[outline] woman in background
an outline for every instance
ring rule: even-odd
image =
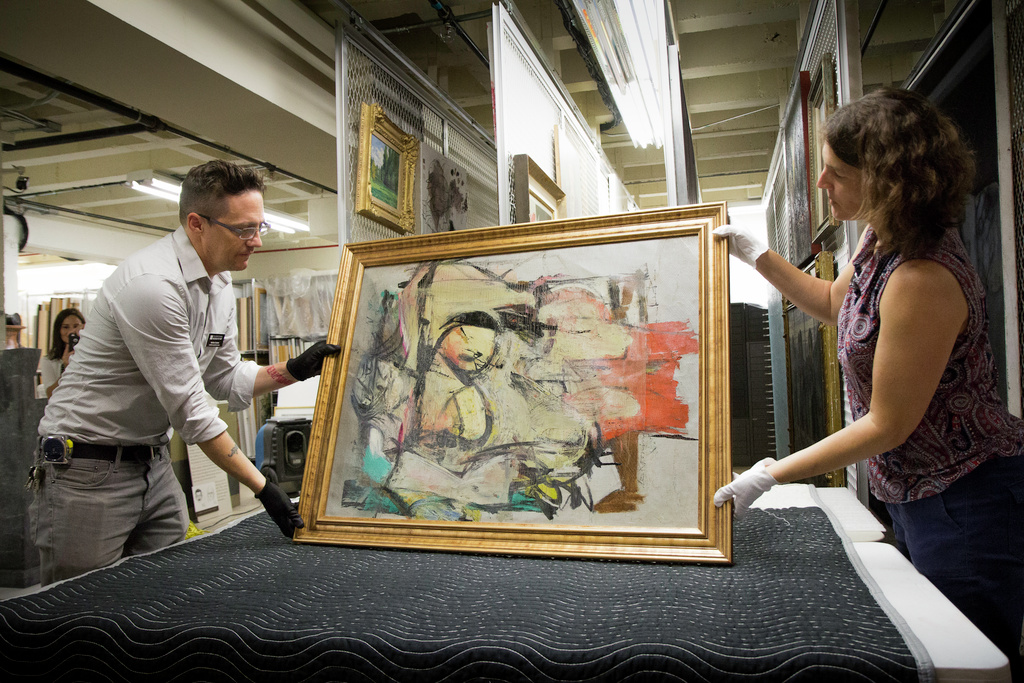
[[[74,308],[68,308],[60,311],[55,319],[51,336],[52,342],[49,352],[40,361],[41,384],[46,398],[50,397],[58,384],[62,373],[69,363],[71,355],[74,351],[74,342],[85,325],[85,318],[79,310]]]
[[[725,225],[715,233],[730,237],[730,252],[753,267],[787,298],[816,319],[838,326],[838,350],[854,421],[836,433],[781,460],[765,459],[715,494],[716,506],[732,499],[737,517],[775,483],[801,480],[867,459],[871,491],[891,513],[897,546],[925,576],[1009,657],[1014,681],[1024,681],[1020,650],[1024,613],[1024,421],[1009,413],[1001,402],[989,339],[983,286],[969,260],[957,230],[973,180],[974,163],[954,124],[922,95],[886,87],[841,108],[824,124],[823,169],[816,186],[826,190],[836,220],[864,220],[867,224],[854,257],[832,284],[804,273],[744,230]]]

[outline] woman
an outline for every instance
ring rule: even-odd
[[[1024,456],[1024,422],[1007,412],[998,395],[996,371],[990,350],[983,288],[956,231],[973,178],[974,164],[954,125],[925,98],[909,91],[884,88],[838,110],[825,124],[822,172],[816,185],[827,191],[833,215],[838,220],[860,219],[868,223],[855,256],[832,284],[805,274],[745,232],[726,225],[715,233],[730,237],[731,252],[754,268],[798,307],[825,323],[838,324],[839,355],[855,422],[826,438],[779,461],[764,460],[715,493],[716,506],[732,499],[737,516],[774,484],[807,478],[867,459],[871,491],[888,506],[899,550],[1010,658],[1014,681],[1024,681],[1019,651],[1024,617]]]
[[[48,353],[40,362],[41,384],[45,391],[46,398],[50,397],[58,384],[62,373],[69,363],[74,346],[69,341],[70,334],[79,335],[85,324],[85,319],[82,313],[74,308],[68,308],[60,311],[55,319],[51,337],[52,341],[51,347]]]

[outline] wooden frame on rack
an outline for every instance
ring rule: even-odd
[[[784,152],[784,171],[786,178],[786,203],[789,213],[790,262],[799,267],[804,267],[821,248],[812,242],[813,227],[811,216],[813,183],[811,177],[808,132],[808,98],[810,87],[810,73],[801,70],[795,77],[783,118]]]
[[[784,299],[784,317],[787,367],[789,380],[790,448],[793,452],[808,447],[842,428],[843,417],[841,375],[837,353],[837,330],[835,326],[822,323],[798,308],[790,301]],[[832,252],[822,250],[803,270],[822,280],[831,281],[835,280],[835,266]],[[838,469],[808,480],[818,486],[845,486],[845,470]]]
[[[513,157],[515,212],[515,220],[516,224],[565,218],[564,202],[565,193],[532,158],[525,154],[520,154]]]
[[[823,134],[824,124],[837,107],[836,76],[835,60],[831,53],[826,53],[821,60],[810,89],[808,104],[809,108],[808,119],[811,167],[810,172],[813,235],[812,242],[818,244],[830,237],[841,224],[832,214],[826,190],[816,187],[816,182],[823,169],[821,154],[821,147],[824,141]]]

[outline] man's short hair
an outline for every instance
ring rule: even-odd
[[[244,166],[220,160],[214,160],[191,168],[182,184],[179,202],[179,218],[181,225],[185,225],[189,214],[194,213],[213,216],[219,213],[220,204],[226,197],[239,195],[252,191],[265,192],[265,186],[261,173],[253,167]]]

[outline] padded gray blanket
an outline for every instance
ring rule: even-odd
[[[816,508],[754,511],[735,525],[733,567],[465,555],[301,545],[285,540],[266,514],[255,515],[226,530],[23,596],[0,602],[0,680],[79,681],[591,681],[918,681],[917,664],[903,637],[860,579],[825,513]]]

